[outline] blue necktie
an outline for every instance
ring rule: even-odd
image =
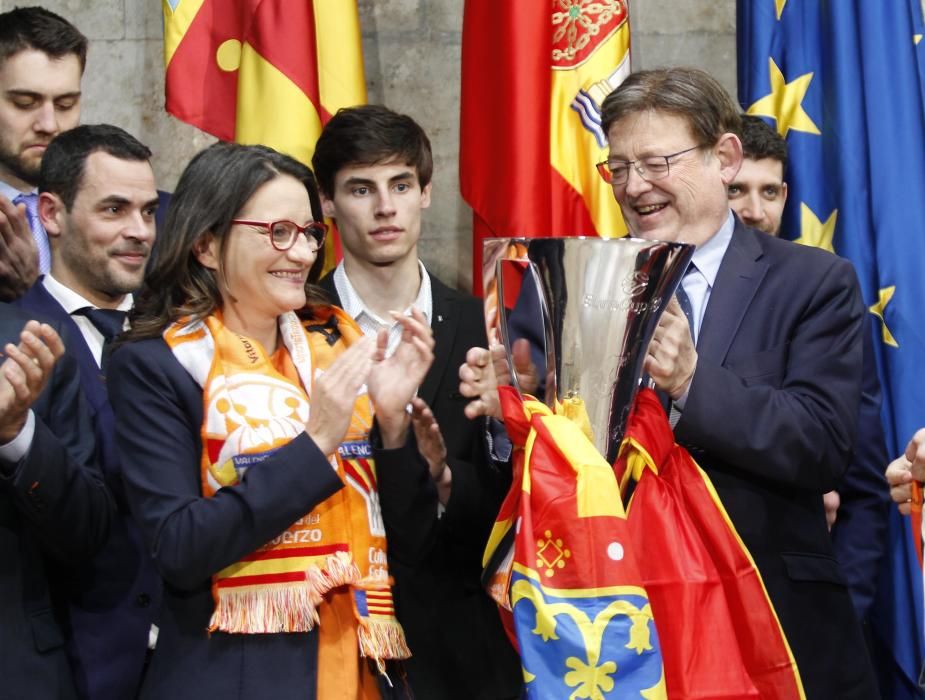
[[[696,342],[696,334],[692,303],[688,295],[683,288],[683,284],[679,284],[675,293],[682,310],[687,319],[690,329],[692,339]],[[685,276],[696,270],[692,263],[685,275]]]
[[[47,234],[42,224],[37,211],[38,193],[20,194],[13,200],[13,204],[25,203],[28,222],[37,247],[39,260],[39,273],[45,275],[51,270],[51,254]]]
[[[102,335],[104,340],[103,349],[101,357],[101,371],[105,375],[106,367],[113,339],[123,332],[127,312],[113,309],[103,309],[88,307],[84,307],[75,311],[74,313],[86,316]]]
[[[681,308],[688,322],[692,339],[696,345],[696,335],[692,304],[690,299],[683,287],[683,277],[682,282],[678,286],[675,293]],[[680,418],[681,413],[672,402],[670,407],[669,416],[669,423],[673,429]],[[685,273],[684,277],[697,270],[692,262]]]

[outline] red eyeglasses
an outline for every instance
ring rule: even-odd
[[[316,252],[322,248],[328,228],[323,222],[312,221],[304,226],[300,226],[292,221],[284,220],[269,222],[235,219],[230,223],[253,227],[260,233],[268,236],[273,248],[281,252],[287,251],[294,246],[299,234],[305,234],[306,238],[313,247],[313,252]]]

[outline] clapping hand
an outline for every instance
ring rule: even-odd
[[[38,251],[25,212],[25,205],[14,206],[5,196],[0,195],[0,300],[12,301],[22,296],[34,283],[39,276]]]
[[[3,348],[6,358],[0,366],[0,443],[8,443],[17,436],[25,424],[29,410],[46,386],[57,360],[64,354],[64,345],[59,335],[51,326],[34,321],[28,321],[21,333],[19,346],[9,343]]]
[[[451,480],[451,471],[447,463],[447,449],[439,426],[434,415],[424,400],[419,397],[414,397],[411,402],[412,408],[411,420],[419,452],[427,462],[431,476],[436,484],[440,502],[445,505],[449,499]]]
[[[401,341],[393,354],[386,358],[387,333],[384,329],[380,331],[373,363],[368,382],[369,392],[375,408],[376,417],[384,448],[395,448],[404,443],[411,420],[407,408],[417,391],[432,363],[434,342],[432,331],[423,314],[418,309],[413,309],[410,317],[391,311],[394,319],[403,326]]]
[[[368,378],[376,351],[375,340],[364,337],[353,344],[330,365],[325,372],[315,378],[312,389],[310,415],[306,428],[308,434],[324,454],[331,455],[342,441],[350,425],[358,392]]]

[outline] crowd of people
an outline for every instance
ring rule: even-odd
[[[483,548],[512,478],[481,301],[441,283],[418,257],[423,212],[431,203],[433,163],[429,139],[413,118],[374,104],[342,109],[324,126],[310,167],[267,147],[217,143],[192,158],[168,199],[157,187],[147,147],[118,126],[78,124],[87,41],[72,23],[40,7],[0,13],[0,299],[4,359],[0,368],[0,698],[332,698],[515,699],[525,693],[521,663],[480,580]],[[880,395],[867,318],[851,263],[829,253],[777,238],[786,197],[786,143],[761,119],[746,117],[716,80],[698,69],[672,68],[636,72],[605,99],[601,114],[610,152],[600,166],[633,236],[697,245],[681,287],[693,310],[689,320],[674,297],[666,306],[648,349],[644,369],[672,411],[675,437],[704,468],[759,571],[811,700],[879,697],[863,631],[883,553],[889,496],[908,512],[915,482],[925,481],[925,428],[890,465],[880,421]],[[321,278],[327,218],[337,223],[344,259]]]

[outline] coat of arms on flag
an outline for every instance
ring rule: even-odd
[[[658,636],[645,588],[641,585],[614,472],[576,423],[533,400],[523,401],[511,387],[501,389],[506,426],[516,447],[514,484],[488,548],[492,551],[511,527],[516,530],[509,586],[498,586],[495,592],[504,593],[521,654],[528,698],[644,698],[648,700],[667,699]]]

